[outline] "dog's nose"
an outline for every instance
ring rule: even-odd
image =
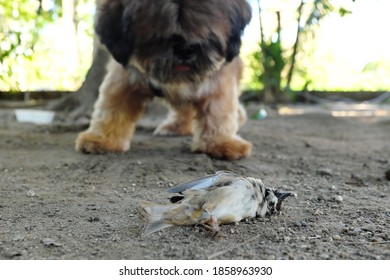
[[[174,56],[183,61],[190,61],[194,59],[196,55],[196,50],[195,46],[191,46],[175,45],[173,49],[173,52]]]
[[[171,37],[172,47],[173,54],[176,58],[185,62],[186,61],[190,61],[194,59],[196,55],[196,45],[190,44],[183,37],[179,35],[175,35]]]

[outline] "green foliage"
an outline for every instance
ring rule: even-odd
[[[275,41],[277,42],[264,42],[260,43],[261,47],[262,59],[263,72],[259,77],[261,81],[265,81],[270,84],[271,87],[276,87],[280,88],[282,80],[282,72],[285,66],[285,60],[283,56],[283,52],[280,40]]]
[[[253,54],[252,67],[259,70],[253,72],[254,76],[254,80],[258,81],[261,86],[260,87],[267,91],[272,91],[275,96],[279,93],[277,91],[282,88],[283,72],[285,68],[285,59],[283,56],[283,52],[280,39],[273,42],[274,41],[267,42],[263,41],[258,45],[262,52],[256,52]]]
[[[296,9],[296,20],[297,28],[295,42],[290,47],[282,41],[281,32],[283,29],[281,17],[282,13],[279,11],[274,11],[278,22],[277,27],[273,30],[267,32],[272,36],[264,36],[263,26],[260,27],[261,34],[261,41],[259,44],[259,50],[252,55],[252,67],[255,69],[253,77],[253,84],[262,88],[266,91],[265,94],[271,94],[276,102],[284,101],[291,98],[290,93],[291,84],[293,79],[297,80],[303,87],[307,87],[310,82],[304,66],[300,63],[296,61],[304,53],[308,51],[307,46],[309,41],[314,39],[318,26],[323,19],[331,13],[337,11],[340,16],[345,16],[351,12],[342,7],[337,10],[329,0],[301,0],[300,4]],[[264,11],[260,10],[260,24],[262,24],[262,18]]]
[[[76,37],[71,40],[65,36],[64,29],[62,3],[69,0],[20,0],[16,1],[0,0],[0,91],[14,91],[36,89],[76,89],[80,84],[90,64],[89,58],[92,54],[93,19],[95,0],[76,0],[76,13],[73,20]],[[79,55],[83,61],[79,61],[79,68],[69,67],[69,57],[64,54],[65,50],[77,44]]]
[[[348,15],[348,14],[352,14],[352,12],[348,10],[343,7],[341,7],[338,12],[342,17]]]
[[[55,5],[49,9],[44,9],[42,5],[42,1],[22,0],[16,1],[0,0],[0,81],[8,84],[10,89],[19,87],[16,79],[12,79],[13,75],[13,65],[23,60],[29,60],[31,61],[35,45],[39,39],[40,32],[45,25],[53,21],[60,16],[60,12],[59,6]]]

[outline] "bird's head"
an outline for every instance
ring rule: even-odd
[[[297,195],[296,193],[290,192],[281,192],[273,188],[266,188],[265,192],[264,203],[260,210],[258,214],[260,216],[271,215],[280,212],[282,205],[282,203],[287,197],[292,196],[296,197]]]

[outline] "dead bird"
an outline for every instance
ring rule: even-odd
[[[148,235],[165,228],[177,225],[202,225],[214,235],[218,235],[220,232],[219,225],[238,222],[242,220],[257,217],[274,214],[280,211],[282,206],[282,202],[289,196],[296,196],[296,194],[291,192],[280,192],[272,188],[265,187],[263,183],[260,179],[249,177],[243,177],[231,172],[225,171],[220,171],[215,174],[210,175],[190,181],[179,184],[167,190],[169,193],[179,193],[169,199],[173,204],[163,205],[158,205],[151,203],[142,203],[140,209],[140,217],[144,224],[140,231],[141,235]]]

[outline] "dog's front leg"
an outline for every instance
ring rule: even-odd
[[[86,153],[121,152],[127,151],[130,147],[130,142],[135,129],[136,122],[143,112],[145,103],[150,97],[147,92],[147,89],[142,88],[142,84],[130,76],[138,73],[130,73],[116,62],[111,61],[108,68],[108,72],[100,88],[99,96],[94,106],[90,127],[84,132],[80,133],[76,141],[76,150]]]
[[[208,95],[208,97],[203,99],[196,103],[194,107],[196,112],[194,124],[192,150],[205,153],[215,158],[234,160],[247,157],[251,154],[252,144],[238,136],[237,132],[239,128],[246,120],[246,114],[245,110],[239,103],[238,97],[239,97],[238,79],[233,75],[229,75],[230,71],[227,67],[221,71],[218,82],[214,84],[213,90]]]
[[[237,115],[238,111],[236,108],[234,111],[226,112],[220,106],[215,104],[218,108],[213,109],[214,106],[210,106],[210,112],[205,112],[202,110],[198,111],[196,116],[193,140],[192,146],[192,150],[205,153],[215,158],[231,160],[236,160],[242,158],[247,157],[251,154],[252,144],[236,134],[239,124]],[[219,100],[213,100],[212,103],[224,103]]]

